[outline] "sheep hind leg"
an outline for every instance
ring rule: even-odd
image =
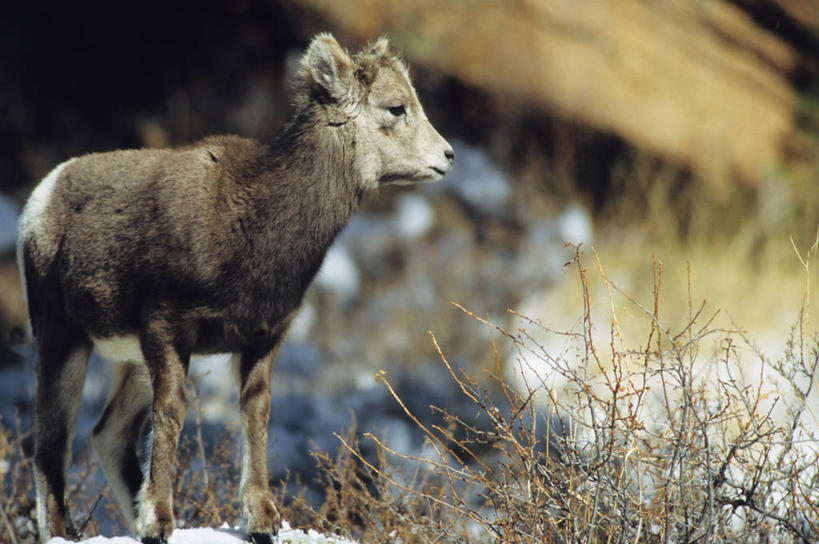
[[[148,321],[140,334],[140,343],[151,378],[153,396],[151,404],[151,419],[152,427],[150,463],[139,494],[136,530],[143,543],[166,543],[174,529],[172,486],[171,476],[176,457],[176,449],[187,409],[185,385],[190,352],[180,351],[179,346],[189,344],[179,336],[179,329],[160,317]]]
[[[90,349],[90,343],[78,329],[67,323],[53,330],[39,330],[38,339],[37,389],[35,404],[35,460],[33,469],[37,504],[36,510],[40,539],[44,542],[55,536],[77,536],[71,524],[65,497],[67,472],[71,454],[71,445],[76,418],[80,403]]]
[[[152,397],[150,377],[143,362],[135,363],[115,363],[115,372],[108,403],[93,432],[93,444],[102,465],[103,470],[123,514],[129,525],[133,530],[136,520],[136,503],[138,494],[143,482],[143,475],[138,456],[139,438],[150,408]]]

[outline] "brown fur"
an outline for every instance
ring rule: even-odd
[[[385,39],[351,58],[330,35],[317,35],[304,55],[292,120],[268,142],[230,136],[212,137],[179,149],[118,151],[84,156],[62,164],[36,189],[20,220],[19,252],[33,329],[39,345],[35,460],[40,538],[66,535],[65,475],[70,440],[89,349],[123,363],[106,410],[95,430],[95,445],[123,510],[144,539],[166,540],[173,528],[170,474],[186,409],[184,383],[190,356],[199,353],[233,352],[238,370],[246,463],[242,470],[242,506],[251,534],[272,534],[279,522],[268,483],[266,457],[271,368],[275,353],[330,245],[365,196],[387,182],[437,181],[452,166],[453,151],[428,122],[402,63],[390,54]],[[147,474],[143,479],[133,450],[144,416],[150,412],[153,427],[152,450]]]

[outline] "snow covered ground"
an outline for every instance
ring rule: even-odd
[[[248,542],[247,533],[241,529],[228,527],[226,524],[218,529],[206,528],[176,529],[169,540],[169,544],[243,544]],[[324,535],[313,530],[306,532],[291,528],[288,523],[284,522],[274,542],[278,544],[356,544],[355,542],[337,537]],[[55,538],[49,541],[49,544],[140,544],[138,539],[126,536],[110,537],[97,536],[77,543],[71,542],[61,538]]]

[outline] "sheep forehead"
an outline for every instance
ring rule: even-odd
[[[372,85],[370,92],[370,101],[376,105],[386,105],[381,102],[410,103],[414,105],[418,102],[416,93],[410,81],[405,69],[403,71],[399,66],[389,65],[383,67],[379,70],[378,75]]]

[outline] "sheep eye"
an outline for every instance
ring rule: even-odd
[[[396,106],[388,108],[388,110],[390,114],[396,117],[400,117],[401,116],[406,115],[406,110],[404,105],[398,105],[400,106]]]

